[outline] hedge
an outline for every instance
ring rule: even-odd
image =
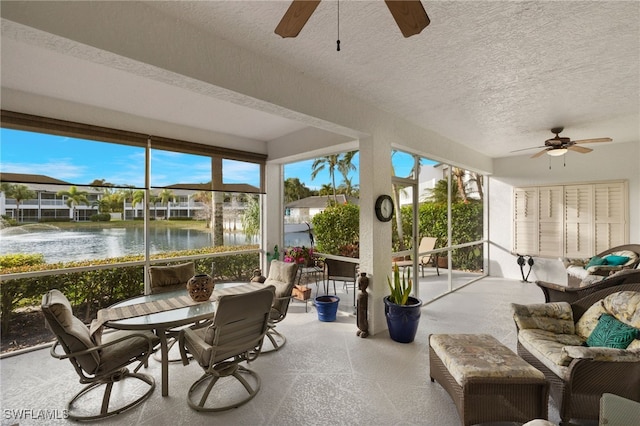
[[[82,311],[81,319],[88,321],[96,310],[128,298],[143,294],[144,290],[144,266],[117,266],[118,263],[138,260],[142,260],[140,256],[129,256],[109,259],[39,265],[33,265],[31,257],[26,256],[22,264],[14,258],[19,255],[0,256],[0,265],[13,264],[1,267],[3,274],[34,271],[57,269],[88,266],[99,264],[115,264],[113,268],[27,278],[11,279],[3,279],[0,284],[1,296],[1,329],[3,333],[8,331],[11,317],[17,308],[28,306],[40,306],[42,295],[51,289],[56,288],[63,292],[68,298],[76,311]],[[253,270],[259,266],[259,253],[237,254],[231,253],[227,256],[198,259],[194,261],[198,273],[213,274],[214,280],[235,281],[249,281]],[[161,254],[163,258],[225,252],[231,248],[235,251],[258,248],[256,246],[221,247],[165,253]],[[184,263],[185,259],[167,263]]]

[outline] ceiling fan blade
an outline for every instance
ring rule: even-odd
[[[418,34],[429,25],[430,21],[420,0],[410,0],[406,1],[400,0],[385,0],[386,5],[394,18],[398,26],[405,38]]]
[[[538,146],[526,148],[514,150],[513,151],[509,151],[509,153],[513,153],[527,150],[536,149],[545,148],[546,146],[542,145],[544,146]]]
[[[572,141],[576,144],[594,143],[607,142],[611,142],[612,140],[613,139],[606,137],[608,138],[597,138],[580,140]]]
[[[540,151],[529,158],[537,158],[541,156],[549,150],[550,149],[542,149],[544,150]]]
[[[321,0],[293,0],[274,32],[284,38],[289,37],[296,37],[304,26],[317,7]]]
[[[573,146],[568,146],[567,149],[581,153],[588,153],[594,150],[592,149],[575,145],[571,145]]]

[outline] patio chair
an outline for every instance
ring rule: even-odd
[[[195,274],[195,266],[194,262],[188,262],[183,264],[163,266],[149,266],[149,276],[150,290],[151,294],[154,294],[179,290],[186,290],[186,284]]]
[[[118,414],[133,407],[147,399],[155,389],[155,382],[152,376],[138,372],[141,366],[146,364],[154,346],[160,341],[151,331],[117,331],[103,335],[100,331],[91,336],[88,327],[79,319],[73,315],[70,303],[59,290],[53,289],[44,295],[42,301],[42,310],[47,328],[55,334],[57,340],[50,352],[53,357],[70,361],[80,378],[80,383],[87,384],[67,403],[67,412],[70,419],[77,420],[91,420],[100,419]],[[119,392],[131,388],[133,401],[129,402],[127,396],[118,395],[117,407],[111,407],[111,396],[114,382],[130,382],[129,378],[144,382],[143,389],[136,383],[136,388],[118,386]],[[104,387],[99,411],[92,406],[98,399],[99,390]],[[137,361],[139,362],[131,373],[127,366]],[[64,354],[57,352],[58,346],[62,347]],[[76,409],[80,405],[90,406]]]
[[[155,294],[180,290],[186,291],[186,283],[196,274],[194,261],[181,264],[162,266],[150,266],[148,271],[149,273],[150,294]],[[167,340],[167,352],[171,351],[177,340],[181,328],[166,330]],[[175,358],[169,358],[167,362],[177,362],[182,360],[179,356]],[[154,353],[153,358],[157,361],[162,362],[157,353]]]
[[[436,270],[438,276],[440,275],[439,268],[437,260],[437,256],[433,254],[427,254],[425,255],[420,255],[419,260],[419,264],[421,268],[421,276],[424,277],[424,270],[425,266],[435,264]],[[418,253],[424,253],[430,251],[434,249],[437,241],[437,237],[422,237],[420,243]]]
[[[275,296],[270,313],[269,326],[267,335],[270,345],[263,348],[262,352],[265,353],[279,350],[286,342],[286,337],[276,330],[276,325],[280,322],[284,320],[287,314],[296,280],[298,271],[298,264],[285,262],[278,260],[272,260],[270,266],[268,275],[264,283],[275,287]]]
[[[268,329],[270,312],[275,294],[275,287],[270,285],[263,289],[247,293],[220,296],[218,306],[212,324],[206,328],[182,330],[179,337],[181,352],[184,365],[188,365],[188,351],[204,370],[204,374],[189,388],[187,401],[190,407],[197,411],[220,411],[239,407],[255,397],[260,388],[261,382],[258,374],[239,364],[255,360],[260,354],[263,341]],[[248,395],[238,400],[240,388],[237,384],[242,384]],[[215,389],[214,396],[210,398],[211,391]]]
[[[343,281],[343,285],[348,295],[348,287],[352,286],[354,291],[353,306],[355,306],[356,285],[358,264],[356,263],[333,259],[325,259],[324,264],[325,262],[327,281],[333,281],[334,289],[335,294],[335,281]]]

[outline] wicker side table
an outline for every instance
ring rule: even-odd
[[[430,375],[432,382],[437,381],[449,393],[455,404],[464,426],[493,421],[504,421],[525,422],[535,419],[547,419],[549,386],[543,374],[488,334],[431,334],[429,339]]]

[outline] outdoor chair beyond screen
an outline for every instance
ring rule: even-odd
[[[155,388],[155,382],[152,376],[136,372],[148,362],[148,358],[159,339],[150,331],[116,331],[103,336],[98,332],[91,336],[88,328],[83,322],[73,315],[70,303],[60,291],[54,289],[44,295],[42,301],[42,310],[45,320],[45,325],[57,336],[57,341],[50,351],[52,356],[59,359],[69,359],[80,378],[80,383],[87,385],[70,400],[67,406],[69,418],[76,420],[95,420],[118,414],[135,406],[148,398]],[[94,403],[99,400],[99,389],[104,386],[104,392],[101,399],[102,403],[99,412]],[[120,382],[114,395],[115,404],[111,399],[114,382]],[[126,367],[137,360],[139,363],[131,373]],[[62,347],[64,354],[55,351],[58,346]]]
[[[260,355],[262,344],[268,328],[269,316],[275,293],[275,286],[268,286],[263,289],[247,293],[220,296],[212,325],[205,328],[182,330],[179,337],[181,352],[184,365],[188,365],[187,350],[204,370],[204,375],[194,382],[188,392],[188,403],[191,408],[198,411],[220,411],[239,407],[255,397],[261,386],[260,377],[253,371],[239,364],[244,361],[249,362],[254,360]],[[248,395],[238,400],[242,384]],[[211,395],[213,388],[215,392]]]
[[[276,330],[276,324],[284,320],[287,314],[291,299],[298,271],[298,264],[275,260],[271,260],[268,276],[264,284],[275,286],[275,295],[270,314],[269,328],[267,333],[267,337],[270,343],[263,348],[262,352],[265,353],[279,350],[286,342],[286,337]]]

